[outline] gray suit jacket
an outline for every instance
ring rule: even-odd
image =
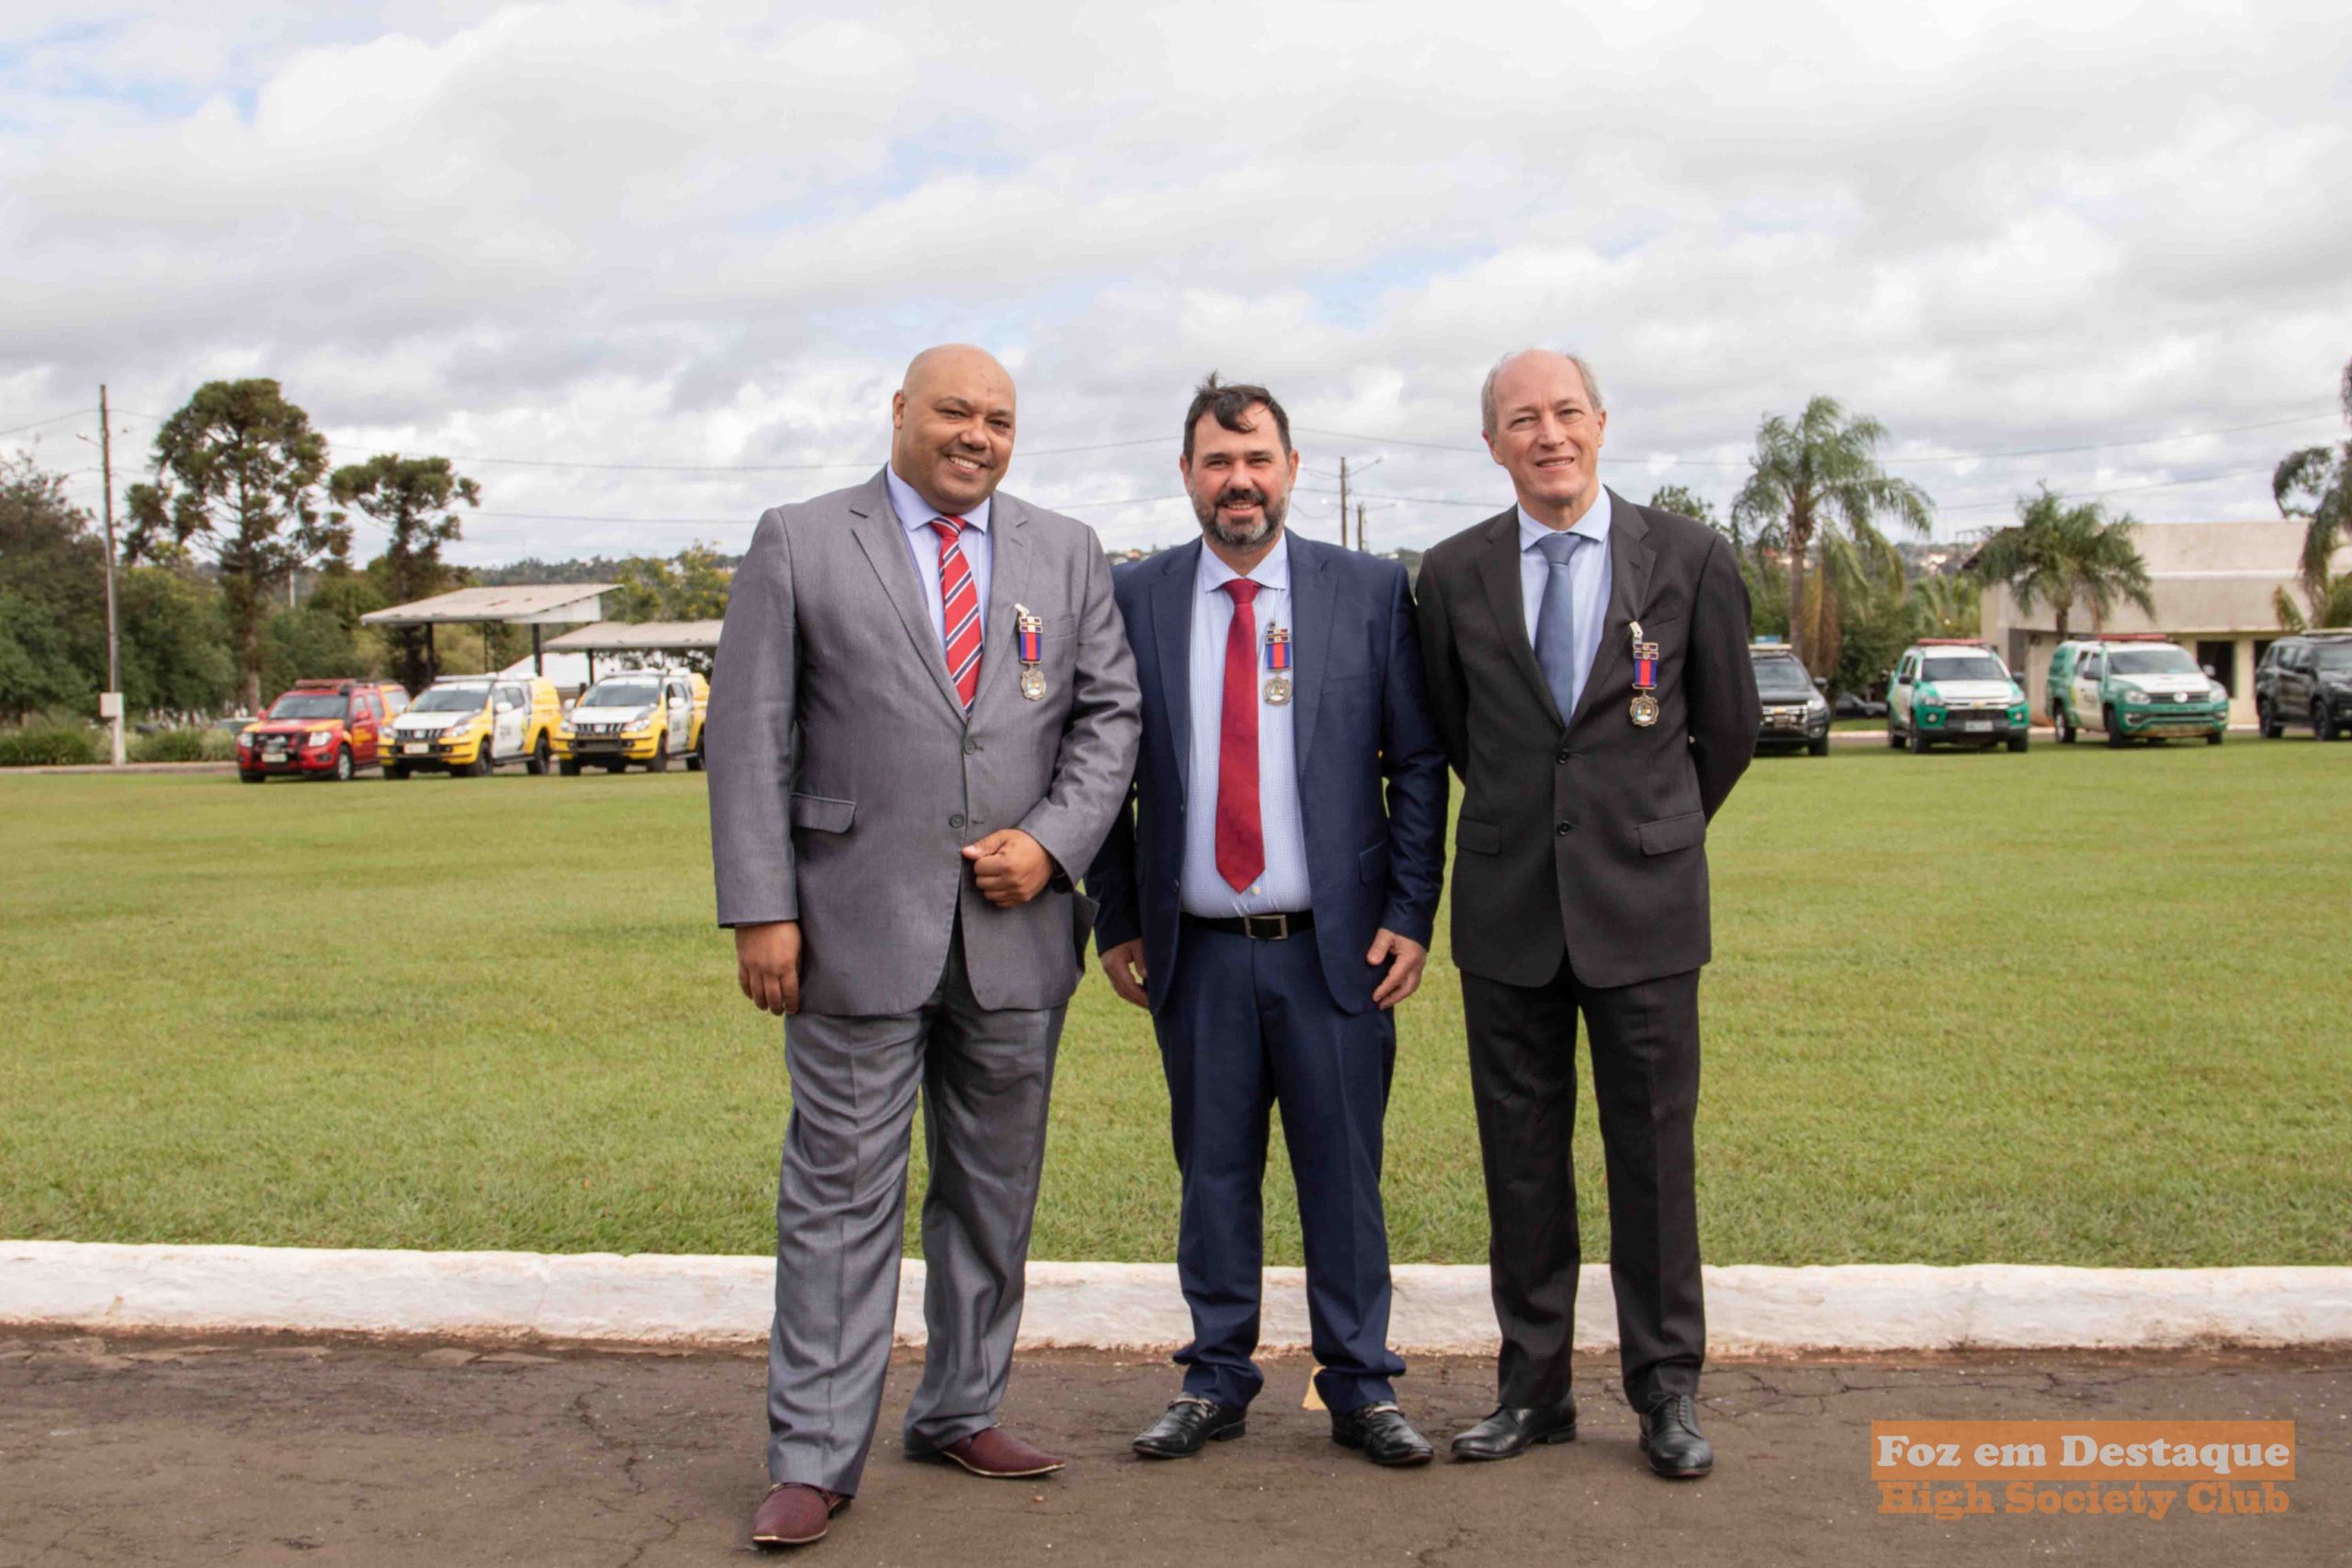
[[[967,720],[951,683],[902,530],[880,473],[863,485],[764,513],[735,580],[717,659],[706,738],[718,923],[727,926],[797,919],[803,929],[802,1008],[829,1015],[900,1014],[916,1010],[937,985],[958,912],[973,992],[987,1009],[1058,1007],[1074,990],[1092,910],[1073,893],[1069,874],[1090,865],[1129,788],[1141,726],[1136,674],[1100,542],[1088,525],[998,492],[991,512],[992,570],[979,685]],[[979,895],[960,847],[1010,826],[1028,831],[1057,863],[1051,887],[1027,905],[1001,910]],[[1021,694],[1014,604],[1043,619],[1043,700]]]

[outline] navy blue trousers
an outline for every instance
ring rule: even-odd
[[[1170,991],[1154,1019],[1170,1096],[1171,1130],[1183,1188],[1177,1266],[1193,1325],[1193,1339],[1174,1359],[1185,1368],[1184,1391],[1231,1406],[1246,1406],[1263,1386],[1253,1355],[1259,1340],[1262,1267],[1262,1188],[1271,1108],[1278,1104],[1300,1207],[1317,1391],[1327,1408],[1342,1412],[1393,1399],[1391,1382],[1405,1368],[1387,1345],[1391,1294],[1387,1241],[1380,1189],[1384,1119],[1396,1052],[1393,1015],[1377,1010],[1351,1017],[1332,1001],[1311,936],[1267,942],[1186,925]]]

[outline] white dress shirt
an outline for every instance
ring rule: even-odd
[[[1600,487],[1595,502],[1568,531],[1593,541],[1576,548],[1569,564],[1571,626],[1577,660],[1572,701],[1579,704],[1603,635],[1613,575],[1608,545],[1612,508],[1606,487]],[[1532,648],[1550,565],[1537,543],[1556,531],[1530,515],[1523,506],[1518,509],[1525,636]],[[1573,719],[1573,708],[1563,719]]]
[[[1295,633],[1286,533],[1247,576],[1261,586],[1252,608],[1256,629],[1251,690],[1258,705],[1259,793],[1265,868],[1257,883],[1242,892],[1232,888],[1216,866],[1216,832],[1227,642],[1236,605],[1220,585],[1239,576],[1204,543],[1196,570],[1190,626],[1190,727],[1185,820],[1186,844],[1180,890],[1182,911],[1210,919],[1307,911],[1311,898],[1303,831],[1293,722],[1295,704],[1266,704],[1265,634],[1277,625]],[[1295,688],[1296,668],[1288,672]]]
[[[902,526],[922,591],[921,595],[944,657],[944,631],[939,534],[929,525],[943,515],[892,469],[886,467],[885,477],[890,502]],[[992,496],[962,516],[967,526],[957,541],[977,590],[982,628],[985,633],[989,600],[992,549],[989,529]]]

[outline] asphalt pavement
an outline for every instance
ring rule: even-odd
[[[987,1482],[899,1454],[894,1424],[915,1381],[912,1357],[893,1365],[882,1431],[862,1493],[826,1541],[785,1556],[808,1564],[1419,1565],[1569,1563],[2009,1563],[2030,1558],[2150,1568],[2222,1562],[2344,1563],[2352,1554],[2352,1356],[1979,1356],[1720,1366],[1705,1377],[1702,1418],[1720,1457],[1714,1477],[1677,1484],[1647,1473],[1609,1363],[1578,1362],[1581,1439],[1500,1463],[1385,1472],[1329,1442],[1325,1415],[1303,1407],[1310,1367],[1275,1361],[1246,1436],[1189,1461],[1142,1462],[1125,1446],[1176,1388],[1167,1363],[1086,1352],[1023,1357],[1004,1416],[1008,1427],[1072,1458],[1067,1472],[1041,1483]],[[748,1518],[762,1492],[762,1361],[754,1355],[258,1339],[206,1341],[0,1337],[0,1565],[290,1563],[462,1568],[471,1564],[658,1565],[752,1561]],[[2286,1513],[1930,1517],[1883,1514],[1869,1471],[1872,1418],[2264,1418],[2296,1420],[2301,1458]],[[1399,1388],[1408,1413],[1439,1443],[1488,1408],[1490,1367],[1462,1359],[1419,1362]]]

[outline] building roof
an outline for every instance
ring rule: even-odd
[[[719,619],[700,621],[626,623],[603,621],[552,637],[543,646],[550,652],[598,652],[707,650],[716,649],[723,624]]]
[[[586,583],[466,588],[361,615],[367,625],[412,626],[446,623],[570,624],[596,621],[602,618],[601,594],[615,589],[615,584]]]

